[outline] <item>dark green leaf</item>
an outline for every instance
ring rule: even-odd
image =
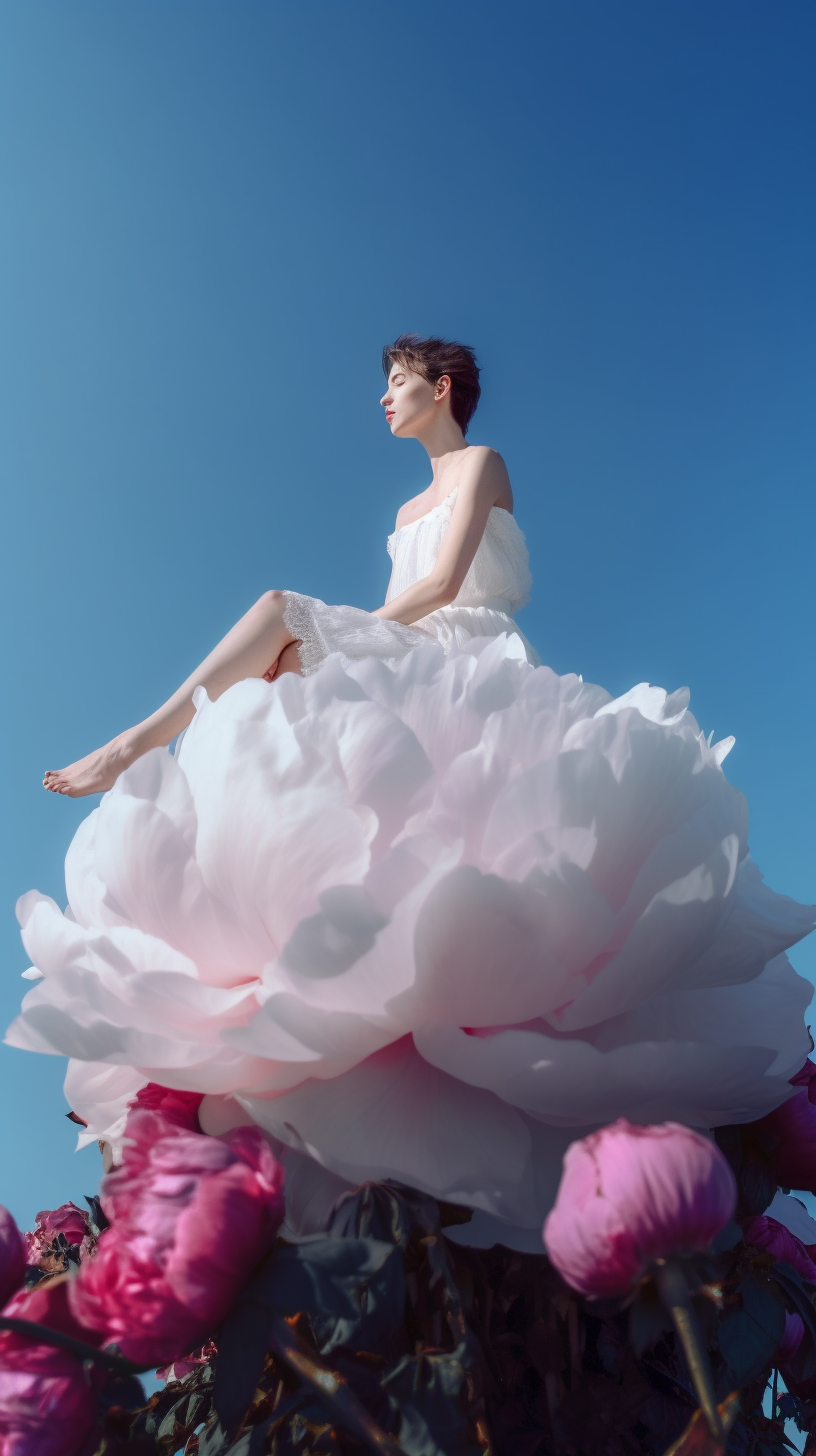
[[[199,1436],[198,1456],[260,1456],[266,1449],[266,1440],[272,1425],[274,1417],[270,1417],[265,1421],[253,1427],[233,1442],[218,1421]]]
[[[88,1205],[92,1222],[100,1233],[104,1231],[109,1225],[109,1221],[102,1210],[100,1200],[97,1195],[84,1195],[85,1200]]]
[[[266,1353],[269,1347],[272,1317],[268,1306],[253,1299],[251,1292],[245,1292],[224,1321],[218,1339],[218,1355],[213,1396],[215,1409],[222,1425],[228,1432],[236,1427],[248,1409],[262,1374]]]
[[[351,1197],[343,1199],[331,1222],[330,1237],[334,1239],[363,1238],[404,1246],[410,1238],[413,1226],[412,1214],[406,1202],[395,1189],[385,1185],[365,1184]]]
[[[816,1313],[810,1292],[810,1287],[806,1285],[800,1274],[790,1265],[780,1262],[772,1266],[769,1272],[771,1276],[779,1285],[789,1301],[802,1318],[806,1328],[816,1340]]]
[[[785,1323],[785,1303],[778,1285],[768,1278],[749,1276],[741,1285],[742,1308],[728,1313],[721,1322],[719,1328],[720,1351],[733,1371],[737,1385],[741,1387],[758,1376],[771,1365],[784,1331]]]
[[[266,1439],[273,1423],[273,1418],[269,1417],[266,1421],[254,1426],[229,1448],[229,1456],[260,1456],[266,1449]]]
[[[360,1282],[356,1293],[357,1307],[354,1316],[337,1318],[320,1310],[310,1312],[313,1333],[322,1354],[328,1354],[339,1346],[344,1345],[359,1351],[363,1350],[393,1358],[405,1348],[404,1318],[407,1294],[404,1259],[401,1252],[394,1248],[393,1254],[376,1273]]]
[[[731,1219],[722,1229],[712,1242],[711,1247],[714,1254],[718,1254],[728,1252],[737,1246],[743,1239],[743,1229],[735,1219]]]
[[[200,1433],[198,1440],[198,1456],[225,1456],[229,1449],[229,1438],[220,1421],[215,1421],[212,1425],[208,1426],[206,1430]]]
[[[360,1312],[360,1290],[362,1285],[379,1272],[394,1253],[393,1245],[368,1239],[323,1239],[315,1243],[287,1246],[277,1250],[251,1287],[252,1297],[285,1316],[305,1311],[320,1311],[340,1317],[358,1319]]]
[[[799,1315],[803,1322],[805,1333],[799,1348],[787,1367],[797,1382],[809,1381],[816,1373],[816,1314],[810,1293],[810,1286],[805,1284],[798,1272],[789,1265],[780,1263],[772,1266],[770,1274],[783,1291],[788,1305]]]
[[[638,1357],[648,1348],[654,1345],[661,1336],[673,1329],[671,1318],[660,1299],[653,1281],[649,1280],[643,1284],[630,1308],[629,1317],[629,1339]]]
[[[147,1398],[141,1381],[136,1376],[124,1377],[113,1376],[106,1381],[99,1398],[100,1408],[105,1409],[116,1406],[123,1410],[133,1412],[141,1409],[145,1406]]]
[[[769,1154],[761,1133],[756,1130],[753,1124],[724,1126],[714,1129],[716,1141],[730,1163],[735,1174],[738,1188],[738,1201],[737,1212],[740,1217],[762,1215],[777,1191],[777,1180]]]
[[[335,1238],[361,1237],[394,1243],[404,1248],[412,1237],[439,1232],[439,1206],[434,1198],[407,1187],[390,1183],[386,1184],[364,1184],[352,1197],[344,1198],[332,1220],[328,1236]]]
[[[156,1404],[151,1406],[144,1422],[144,1431],[161,1439],[166,1439],[174,1435],[177,1427],[183,1430],[191,1430],[209,1414],[210,1404],[209,1392],[189,1391],[183,1390],[179,1395],[179,1387],[175,1386],[173,1393],[164,1391]]]
[[[382,1383],[399,1407],[401,1420],[398,1435],[399,1444],[408,1456],[474,1456],[481,1449],[474,1441],[460,1400],[465,1376],[463,1365],[464,1350],[460,1349],[448,1355],[430,1355],[404,1358]]]

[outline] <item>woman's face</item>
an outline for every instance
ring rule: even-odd
[[[394,363],[389,374],[387,389],[380,402],[385,408],[386,420],[393,435],[405,438],[416,438],[434,419],[442,401],[449,394],[450,384],[448,377],[444,376],[433,385],[419,374],[399,363]]]

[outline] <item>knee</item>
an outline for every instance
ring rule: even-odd
[[[282,615],[285,606],[286,592],[274,589],[262,594],[255,604],[255,610],[267,616]]]

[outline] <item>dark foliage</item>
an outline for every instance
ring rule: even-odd
[[[445,1238],[436,1202],[411,1190],[389,1185],[367,1185],[343,1202],[326,1236],[277,1245],[257,1269],[215,1338],[186,1375],[138,1406],[138,1382],[121,1378],[107,1386],[95,1456],[360,1456],[583,1456],[723,1456],[700,1417],[688,1368],[650,1280],[628,1302],[588,1303],[566,1287],[545,1257],[459,1247]],[[784,1436],[785,1418],[816,1431],[816,1318],[812,1289],[794,1269],[744,1245],[736,1224],[723,1233],[714,1252],[687,1265],[687,1277],[712,1366],[717,1398],[731,1423],[726,1456],[781,1456],[792,1449]],[[778,1393],[773,1366],[787,1311],[800,1314],[806,1335],[785,1376],[789,1391]],[[774,1419],[762,1412],[769,1379],[774,1378]],[[441,1210],[446,1225],[458,1219],[455,1209]]]

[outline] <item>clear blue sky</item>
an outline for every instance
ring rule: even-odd
[[[753,851],[773,887],[813,898],[813,539],[816,202],[814,179],[816,12],[812,0],[578,0],[390,5],[322,0],[5,0],[0,15],[2,470],[5,499],[2,934],[1,1021],[15,1014],[26,963],[12,915],[15,896],[33,885],[62,899],[62,855],[88,805],[45,796],[40,774],[85,752],[155,706],[263,589],[288,586],[334,601],[376,606],[388,580],[384,541],[399,503],[430,478],[418,445],[391,441],[379,412],[381,345],[401,330],[440,331],[476,345],[483,363],[484,399],[470,436],[505,453],[532,553],[536,591],[522,623],[549,664],[622,691],[639,679],[692,688],[692,706],[705,730],[738,738],[726,770],[749,797]],[[58,1061],[3,1049],[0,1061],[4,1148],[0,1196],[21,1218],[97,1186],[96,1153],[73,1157]],[[813,952],[801,949],[794,963],[813,974]]]

